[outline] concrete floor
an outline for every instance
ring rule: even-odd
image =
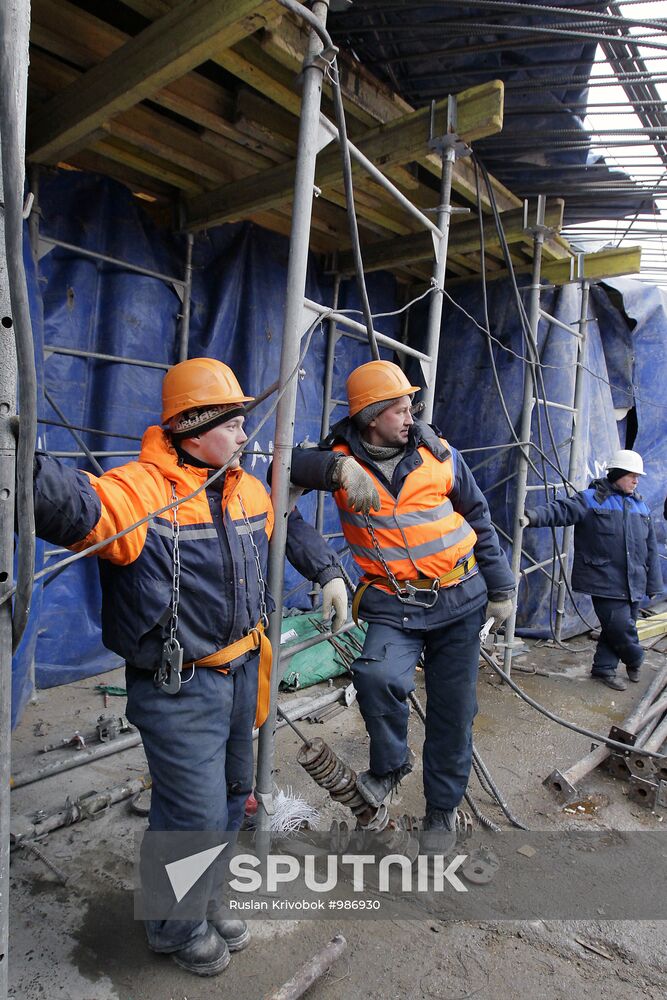
[[[41,846],[45,856],[68,876],[65,885],[36,857],[20,850],[11,857],[10,995],[21,1000],[201,1000],[228,995],[241,1000],[257,1000],[290,978],[296,968],[339,931],[346,935],[348,950],[308,993],[312,1000],[351,998],[435,998],[452,1000],[512,998],[586,1000],[603,996],[608,1000],[657,1000],[667,995],[666,920],[474,922],[429,920],[253,921],[254,945],[234,957],[223,976],[208,980],[194,977],[147,950],[141,926],[132,918],[133,841],[146,823],[124,803],[113,806],[101,818],[54,831]],[[627,799],[627,785],[598,770],[584,784],[592,812],[565,813],[541,780],[555,768],[565,769],[589,750],[589,740],[549,722],[497,681],[487,667],[480,676],[475,743],[512,808],[530,829],[662,830],[663,818]],[[517,663],[515,678],[533,698],[576,723],[604,733],[627,714],[666,657],[656,649],[648,654],[642,683],[618,694],[588,679],[593,644],[586,638],[577,638],[575,653],[531,644]],[[13,739],[13,773],[41,763],[40,747],[78,731],[93,730],[99,714],[123,714],[124,700],[112,697],[106,711],[94,684],[125,684],[121,671],[40,693],[26,711]],[[13,791],[13,819],[63,807],[66,797],[103,789],[143,774],[146,764],[140,747]],[[327,830],[333,818],[348,818],[294,761],[299,739],[288,729],[277,735],[277,786],[296,790],[320,811],[320,829]],[[355,706],[322,725],[304,728],[328,741],[341,757],[360,770],[367,766],[366,734]],[[423,813],[420,767],[403,784],[398,812]],[[471,779],[471,789],[483,811],[507,829],[503,815]],[[420,720],[411,714],[411,745],[418,751],[423,738]]]

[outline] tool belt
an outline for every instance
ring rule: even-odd
[[[441,577],[433,579],[425,578],[419,578],[411,580],[398,581],[401,588],[400,592],[395,590],[395,596],[403,603],[428,608],[433,607],[436,603],[439,590],[443,587],[453,583],[470,572],[477,564],[476,558],[473,554]],[[363,581],[357,589],[352,602],[352,615],[354,622],[358,625],[358,614],[361,601],[368,587],[380,582],[386,586],[392,586],[391,580],[383,576],[375,576],[368,580]],[[425,591],[424,599],[420,599],[417,592]]]
[[[190,667],[204,667],[216,669],[223,673],[229,672],[222,668],[244,654],[259,649],[258,686],[255,727],[261,726],[268,716],[271,688],[272,648],[265,630],[265,623],[261,620],[247,635],[226,647],[204,658],[184,664],[184,669]]]

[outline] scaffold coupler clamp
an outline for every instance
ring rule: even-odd
[[[444,157],[447,153],[453,159],[457,159],[471,155],[472,149],[460,137],[457,132],[457,103],[455,95],[448,95],[447,112],[447,120],[445,130],[441,132],[437,131],[436,116],[436,102],[432,100],[430,110],[428,148]]]

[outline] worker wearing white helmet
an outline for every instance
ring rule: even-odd
[[[663,585],[655,534],[648,507],[636,491],[640,477],[645,475],[642,457],[635,451],[622,449],[615,452],[607,464],[606,477],[592,481],[588,488],[564,499],[558,499],[539,508],[525,511],[524,525],[534,527],[574,525],[574,558],[572,572],[573,590],[590,594],[601,626],[601,630],[592,666],[592,677],[614,690],[625,691],[626,683],[616,672],[620,660],[625,664],[628,680],[638,682],[644,652],[639,643],[636,626],[639,603],[646,594],[654,598],[663,592]]]

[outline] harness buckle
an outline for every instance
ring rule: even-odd
[[[428,589],[417,588],[408,581],[405,582],[404,592],[408,595],[407,597],[399,595],[399,599],[404,603],[424,608],[428,610],[434,607],[438,599],[438,595],[440,587],[440,580],[434,579]]]

